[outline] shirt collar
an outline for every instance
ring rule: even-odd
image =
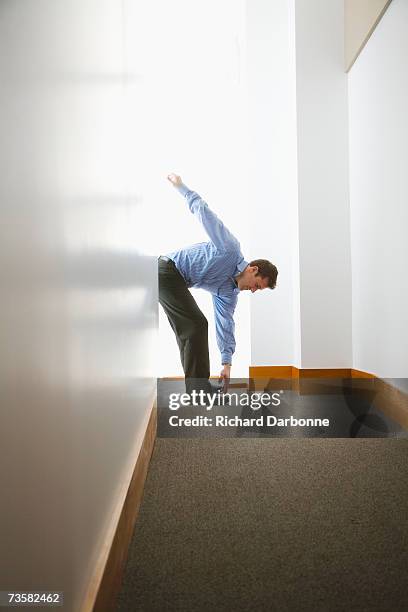
[[[236,271],[237,269],[238,273],[240,273],[245,270],[245,269],[249,264],[243,257],[242,259],[237,265]]]
[[[233,282],[234,286],[234,291],[239,292],[240,290],[235,279],[235,277],[239,274],[244,271],[249,264],[243,257],[238,264],[237,263],[236,269],[232,277],[231,278]]]

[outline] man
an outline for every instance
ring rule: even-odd
[[[224,383],[224,390],[228,387],[233,354],[235,349],[234,326],[233,317],[239,292],[247,289],[253,293],[266,288],[275,289],[278,271],[275,266],[267,260],[259,259],[249,262],[244,260],[238,240],[234,237],[196,192],[189,190],[178,175],[170,174],[167,178],[186,199],[190,210],[199,219],[211,241],[193,245],[167,254],[159,258],[159,300],[175,333],[180,351],[181,360],[184,372],[187,392],[197,389],[207,392],[212,390],[209,382],[210,370],[208,346],[208,323],[189,290],[190,286],[203,288],[212,294],[214,308],[217,343],[221,353],[222,370],[220,376]]]

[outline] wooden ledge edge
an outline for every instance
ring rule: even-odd
[[[157,432],[157,406],[155,401],[152,407],[144,436],[123,504],[113,537],[109,532],[106,536],[106,541],[99,559],[95,566],[80,612],[104,612],[116,609],[116,598],[120,590],[127,559],[128,552],[140,506],[143,494],[144,486]]]

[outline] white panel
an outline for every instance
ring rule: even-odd
[[[408,293],[407,272],[408,248],[406,236],[408,224],[408,177],[407,173],[408,155],[407,147],[408,137],[408,80],[406,66],[408,51],[407,29],[408,25],[408,3],[404,0],[394,0],[387,11],[358,60],[349,73],[350,162],[353,284],[353,367],[384,377],[408,377]]]
[[[298,142],[299,220],[300,285],[302,368],[350,367],[352,354],[351,337],[351,280],[347,137],[347,79],[343,69],[343,29],[344,15],[343,0],[334,0],[324,3],[319,0],[296,0],[296,59]]]
[[[293,3],[286,0],[271,2],[267,0],[251,0],[247,5],[248,84],[249,160],[248,173],[250,185],[249,192],[248,217],[251,229],[251,258],[265,258],[271,260],[278,268],[277,288],[272,291],[268,289],[250,296],[251,310],[251,365],[297,365],[300,357],[299,306],[299,275],[297,205],[295,73],[294,20]]]
[[[155,392],[154,336],[157,325],[157,260],[148,254],[141,237],[150,231],[143,206],[145,196],[137,170],[130,174],[130,156],[140,156],[141,142],[129,142],[127,88],[137,78],[124,73],[124,49],[122,5],[114,0],[2,0],[0,7],[0,128],[1,204],[0,251],[1,315],[0,319],[1,465],[2,506],[0,527],[2,588],[65,590],[66,610],[76,610],[116,500],[116,494],[144,433],[143,429]],[[136,115],[140,112],[136,103],[130,111]]]

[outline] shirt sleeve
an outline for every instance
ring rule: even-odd
[[[195,192],[190,190],[182,183],[178,188],[179,192],[186,198],[190,211],[198,218],[204,228],[210,239],[218,250],[222,252],[226,252],[240,248],[239,242],[231,233],[217,216],[208,206],[206,202]]]
[[[213,302],[215,319],[216,335],[217,342],[221,355],[222,363],[231,363],[233,352],[234,354],[236,344],[234,335],[235,329],[235,325],[233,317],[237,301],[237,296],[229,297],[214,295],[212,296]]]

